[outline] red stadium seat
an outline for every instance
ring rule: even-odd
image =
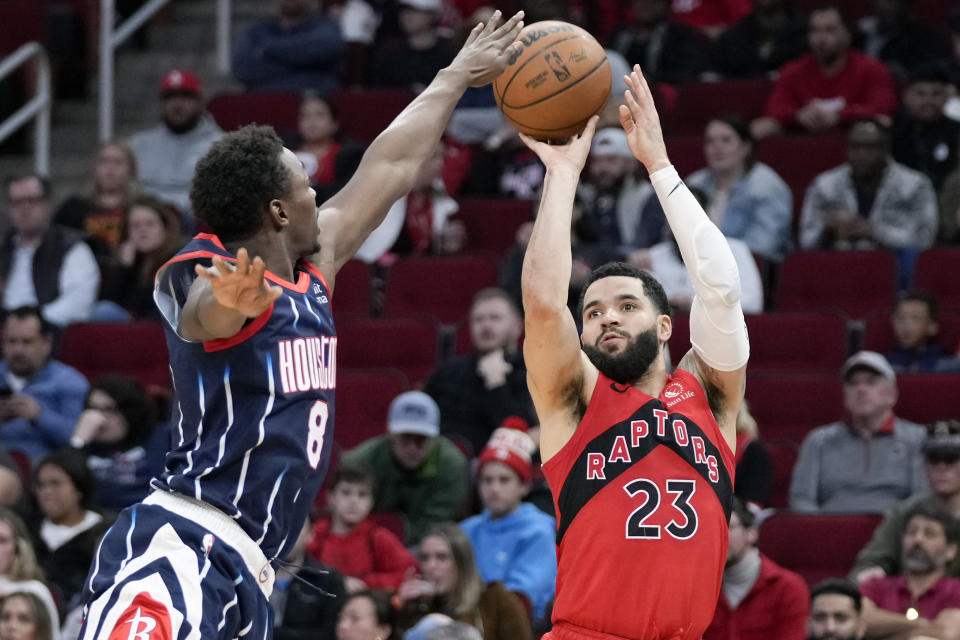
[[[668,342],[670,357],[673,366],[676,366],[691,348],[689,334],[689,315],[675,315],[673,318],[673,329],[671,337]]]
[[[666,145],[670,158],[679,174],[683,178],[705,166],[703,135],[692,135],[694,136],[672,137],[666,140]]]
[[[844,163],[846,159],[846,135],[842,133],[826,133],[814,135],[792,135],[767,138],[759,142],[756,149],[758,160],[772,167],[783,179],[792,190],[794,210],[794,230],[797,225],[805,193],[811,181],[820,173]]]
[[[719,114],[730,113],[737,114],[747,122],[762,115],[767,100],[772,88],[772,82],[768,80],[736,80],[720,82],[697,82],[680,85],[675,106],[669,118],[668,129],[673,135],[702,135],[707,122],[713,117]]]
[[[35,0],[6,0],[0,3],[0,54],[9,54],[25,43],[35,41],[46,43],[47,33],[45,9],[44,4]]]
[[[369,516],[376,524],[389,530],[402,541],[406,542],[406,530],[407,526],[404,514],[393,512],[372,512]]]
[[[394,368],[403,372],[414,386],[421,384],[437,364],[439,344],[439,328],[435,318],[424,315],[383,319],[358,318],[340,321],[337,326],[338,340],[338,365],[341,370],[358,369]]]
[[[528,200],[490,199],[465,199],[460,201],[458,217],[465,225],[467,238],[465,252],[487,252],[502,256],[513,245],[517,229],[523,224],[533,219],[533,202]]]
[[[370,270],[367,264],[359,260],[349,260],[337,273],[334,285],[333,307],[338,317],[345,313],[354,314],[369,315],[371,300],[371,277]]]
[[[337,378],[337,399],[334,438],[336,443],[343,450],[348,450],[368,439],[385,433],[389,405],[396,396],[409,389],[409,383],[406,377],[401,371],[392,369],[378,369],[376,370],[342,370]]]
[[[893,349],[895,345],[895,338],[892,327],[890,310],[881,310],[870,315],[866,321],[863,344],[863,348],[885,354]],[[946,348],[949,353],[956,353],[960,345],[960,311],[941,311],[939,319],[940,329],[938,342]]]
[[[840,419],[844,412],[842,398],[842,382],[839,375],[818,373],[750,373],[749,366],[745,393],[751,412],[758,424],[761,435],[767,440],[784,439],[800,444],[808,432],[814,428]]]
[[[899,396],[895,410],[896,416],[922,424],[942,419],[960,418],[960,402],[958,402],[958,391],[960,391],[960,374],[942,374],[902,374],[897,377]]]
[[[773,470],[770,490],[766,506],[779,509],[788,507],[789,502],[789,489],[792,478],[792,472],[798,456],[798,445],[786,440],[763,440],[771,459]]]
[[[291,134],[296,132],[299,112],[300,96],[294,93],[254,93],[250,94],[217,94],[210,101],[206,108],[224,131],[231,131],[252,123],[271,125],[280,132]]]
[[[412,92],[404,89],[367,89],[362,91],[346,90],[334,93],[331,97],[338,110],[340,123],[339,130],[342,135],[362,143],[368,143],[387,127],[391,122],[415,96]]]
[[[917,288],[927,291],[936,297],[941,308],[952,308],[960,310],[960,249],[952,248],[938,248],[928,250],[921,253],[916,260],[914,271],[914,283]]]
[[[68,326],[63,335],[59,360],[77,369],[92,381],[106,374],[117,373],[133,377],[150,391],[150,387],[168,388],[170,384],[169,361],[163,326],[158,323],[136,322],[132,323],[79,323]]]
[[[774,370],[837,371],[842,366],[847,352],[847,336],[846,321],[840,314],[824,312],[795,312],[746,315],[751,350],[749,366],[750,371]]]
[[[897,266],[894,256],[887,251],[842,251],[798,252],[789,254],[782,265],[776,307],[780,311],[841,311],[853,318],[863,318],[875,310],[889,307],[895,299]]]
[[[479,290],[497,285],[498,265],[495,259],[482,257],[431,257],[427,258],[411,258],[400,260],[391,268],[388,278],[384,315],[390,317],[420,313],[432,314],[445,324],[453,324],[468,313],[473,297]]]
[[[811,585],[829,577],[843,577],[849,572],[859,551],[870,539],[882,516],[878,514],[828,515],[781,512],[772,515],[763,522],[759,529],[758,549],[776,563],[799,574]]]

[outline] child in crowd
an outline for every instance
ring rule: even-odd
[[[895,340],[895,347],[885,356],[896,372],[927,373],[941,371],[952,359],[943,345],[938,342],[939,324],[939,313],[937,300],[928,293],[914,290],[902,294],[898,300],[891,318]]]
[[[494,431],[488,443],[479,455],[477,473],[479,493],[484,512],[462,521],[461,526],[471,541],[480,573],[485,582],[501,581],[510,590],[525,596],[531,606],[533,620],[542,617],[548,602],[553,596],[557,569],[555,547],[555,519],[531,504],[520,502],[529,492],[532,474],[531,457],[536,449],[534,441],[528,434],[528,425],[520,418],[511,415]]]
[[[327,502],[330,512],[329,517],[318,519],[314,527],[314,537],[306,549],[309,554],[321,562],[337,569],[344,575],[347,593],[354,593],[367,589],[380,589],[395,591],[407,575],[417,571],[417,561],[393,533],[377,525],[369,516],[374,502],[373,489],[374,483],[372,475],[364,469],[343,465],[333,475]]]

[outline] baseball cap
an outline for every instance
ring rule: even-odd
[[[528,425],[526,421],[516,416],[508,416],[493,433],[490,439],[478,457],[478,473],[485,463],[493,461],[501,462],[512,468],[524,482],[530,482],[532,475],[531,457],[536,447],[532,439],[528,434]]]
[[[960,457],[960,419],[950,419],[937,421],[927,426],[927,437],[923,450],[925,454],[952,456]]]
[[[391,403],[388,415],[388,433],[404,433],[421,435],[432,437],[439,435],[439,409],[435,401],[428,394],[418,391],[410,391],[398,395]]]
[[[442,0],[400,0],[399,4],[402,6],[406,6],[425,11],[434,11],[439,12],[442,7]]]
[[[160,88],[161,95],[174,92],[191,93],[198,95],[202,95],[202,85],[198,77],[191,71],[180,69],[175,69],[166,73],[162,78]]]
[[[612,155],[630,158],[634,157],[629,148],[625,132],[620,127],[610,127],[602,129],[595,134],[592,144],[590,154],[593,155]]]
[[[870,351],[860,351],[851,356],[844,364],[841,373],[844,380],[848,378],[850,373],[855,369],[860,368],[865,368],[873,371],[879,374],[892,384],[896,384],[896,375],[893,369],[884,356],[876,352]]]

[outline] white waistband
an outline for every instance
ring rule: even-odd
[[[211,505],[178,493],[159,490],[155,490],[144,499],[142,503],[159,506],[196,523],[205,528],[239,553],[249,572],[257,582],[265,597],[269,598],[272,591],[275,577],[273,568],[259,547],[233,519]]]

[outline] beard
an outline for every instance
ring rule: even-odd
[[[618,354],[607,354],[594,345],[583,345],[583,349],[592,363],[605,375],[616,382],[623,384],[630,384],[643,377],[661,350],[655,327],[641,333],[629,340],[626,347]],[[629,334],[616,330],[610,330],[601,335],[600,340],[607,333],[613,332],[619,335],[629,338]]]
[[[915,575],[926,575],[935,571],[937,567],[934,558],[922,547],[915,545],[903,551],[901,562],[905,573]]]

